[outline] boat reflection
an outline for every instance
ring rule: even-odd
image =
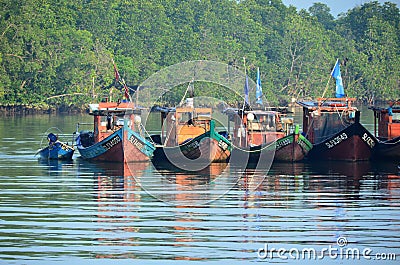
[[[400,196],[400,172],[396,175],[392,174],[387,176],[387,184],[388,196],[388,200],[393,200],[393,201],[397,200]],[[396,206],[400,206],[399,204]]]
[[[173,225],[171,233],[174,241],[173,246],[182,249],[181,254],[174,256],[174,260],[197,261],[207,260],[208,258],[197,256],[184,250],[194,246],[201,246],[204,238],[193,236],[208,230],[201,225],[211,218],[209,211],[209,203],[218,198],[220,189],[225,189],[226,179],[226,172],[230,171],[227,163],[212,163],[201,170],[195,171],[190,171],[180,170],[169,164],[159,164],[155,165],[160,176],[166,180],[163,199],[166,203],[172,203],[176,210],[173,216]],[[221,185],[219,180],[221,177],[223,180]],[[201,207],[202,211],[198,211]]]
[[[274,163],[270,170],[245,169],[240,170],[220,163],[212,164],[200,171],[178,171],[165,165],[153,169],[150,164],[134,165],[107,164],[92,166],[95,188],[97,234],[94,244],[101,246],[102,251],[94,254],[95,258],[136,258],[134,259],[168,257],[173,252],[173,260],[207,260],[208,256],[195,252],[209,249],[203,246],[205,238],[213,240],[213,233],[229,232],[225,225],[241,216],[246,234],[230,239],[236,243],[254,243],[254,235],[265,235],[267,231],[274,231],[282,222],[295,222],[294,228],[301,231],[304,219],[317,223],[317,231],[324,233],[332,233],[332,240],[345,234],[347,222],[353,218],[351,209],[372,199],[382,201],[382,205],[400,196],[400,177],[397,172],[390,174],[375,174],[377,165],[372,164],[340,162],[327,165],[318,165],[307,163]],[[293,239],[293,244],[304,244],[304,238]],[[229,212],[229,208],[238,206],[243,210]],[[242,256],[251,255],[243,248]],[[328,223],[327,216],[335,216]],[[153,252],[157,248],[166,252]],[[149,183],[153,184],[153,190],[145,190],[151,188]],[[170,247],[180,249],[178,253]],[[264,241],[265,237],[256,240]]]
[[[140,178],[145,170],[149,166],[149,162],[133,162],[129,163],[100,163],[92,164],[92,168],[95,165],[98,170],[94,171],[95,185],[96,186],[98,202],[103,203],[106,207],[108,201],[114,202],[119,200],[125,202],[135,202],[140,201]]]
[[[38,162],[40,166],[42,166],[45,171],[47,171],[48,175],[57,176],[62,175],[62,171],[63,173],[67,168],[67,170],[71,170],[74,166],[74,164],[72,160],[58,160],[42,159],[38,159]]]
[[[137,214],[142,197],[142,191],[140,185],[140,179],[145,171],[149,167],[149,162],[113,163],[103,163],[83,162],[85,168],[89,168],[93,173],[96,207],[96,212],[95,219],[98,225],[97,231],[98,235],[95,241],[96,245],[106,246],[109,250],[99,253],[92,253],[97,258],[135,258],[136,254],[132,252],[122,253],[113,250],[113,247],[130,246],[134,246],[138,245],[138,239],[135,235],[140,229],[136,222],[140,219]]]
[[[359,178],[370,173],[372,169],[372,164],[368,161],[346,162],[348,161],[325,161],[323,162],[310,162],[310,167],[313,173],[323,175],[339,175],[346,176],[350,178],[354,177],[355,178]]]
[[[159,164],[154,164],[154,169],[153,173],[154,177],[158,179],[160,187],[159,188],[160,192],[157,194],[157,198],[167,203],[179,205],[199,205],[207,203],[219,197],[220,196],[219,192],[224,189],[223,185],[229,185],[227,179],[229,175],[229,168],[227,163],[212,163],[208,166],[196,171],[189,171],[178,169],[169,163]]]
[[[310,164],[292,164],[280,163],[273,166],[260,185],[255,190],[251,185],[251,179],[263,173],[246,170],[245,175],[237,187],[243,192],[240,200],[243,210],[242,218],[244,223],[248,223],[247,228],[249,237],[243,237],[243,243],[251,242],[255,238],[250,235],[266,234],[265,231],[274,231],[274,225],[281,223],[294,222],[298,224],[291,228],[301,230],[305,228],[300,224],[310,222],[316,223],[314,233],[330,235],[335,243],[338,237],[345,236],[359,215],[365,214],[364,218],[374,218],[373,213],[363,211],[366,203],[372,201],[378,202],[373,207],[377,211],[383,208],[395,209],[394,202],[400,198],[400,172],[381,174],[376,171],[386,167],[386,173],[394,168],[390,165],[367,163],[358,164],[338,163],[333,166],[317,166]],[[298,245],[315,243],[315,238],[309,241],[305,238],[293,239],[292,244]],[[327,216],[331,217],[327,223]],[[391,218],[390,213],[387,218]],[[264,237],[261,241],[265,241]]]
[[[323,205],[325,200],[340,200],[345,198],[351,201],[361,199],[366,193],[383,192],[387,191],[394,196],[398,196],[400,185],[400,173],[395,163],[375,163],[367,161],[351,162],[339,161],[341,162],[330,161],[325,163],[274,163],[269,172],[263,172],[253,169],[246,169],[242,178],[238,180],[237,188],[246,192],[244,195],[244,201],[251,199],[260,200],[268,200],[275,203],[275,206],[281,206],[286,205],[292,201],[298,199],[299,194],[306,192],[315,194],[315,199],[311,202],[303,202],[307,204]],[[286,190],[288,193],[281,193]]]

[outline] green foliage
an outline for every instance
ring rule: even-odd
[[[380,99],[397,99],[400,95],[400,33],[400,11],[395,4],[388,2],[382,5],[375,1],[355,8],[351,10],[343,17],[338,20],[337,32],[343,36],[352,43],[352,51],[347,55],[343,55],[349,58],[348,64],[349,73],[349,77],[354,85],[352,89],[353,96],[369,101],[375,98]]]
[[[317,18],[318,22],[322,24],[325,28],[329,30],[333,30],[335,24],[333,15],[330,14],[330,9],[326,4],[320,3],[316,2],[318,3],[314,3],[308,10],[312,16]]]
[[[246,72],[255,80],[256,68],[260,68],[265,97],[273,104],[293,98],[321,96],[327,84],[331,70],[338,57],[342,63],[342,75],[347,94],[364,100],[379,99],[396,99],[400,97],[400,12],[395,3],[369,2],[350,10],[336,19],[331,15],[329,7],[321,3],[314,3],[307,11],[285,6],[281,0],[207,0],[203,1],[193,0],[182,1],[174,0],[104,0],[100,1],[30,0],[19,1],[3,0],[0,4],[0,104],[38,104],[77,105],[96,100],[108,93],[107,86],[113,82],[112,58],[116,63],[120,72],[129,86],[137,85],[162,68],[185,61],[198,60],[212,60],[226,63],[243,70],[243,57],[246,57]],[[214,84],[195,84],[201,96],[212,96],[234,104],[242,99],[238,97],[243,91],[228,94]],[[166,104],[178,101],[187,87],[183,86],[176,89],[176,95],[169,94],[162,98]],[[334,82],[330,81],[326,97],[334,94]]]

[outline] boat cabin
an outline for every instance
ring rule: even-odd
[[[177,146],[181,144],[202,134],[211,130],[211,122],[212,108],[201,108],[195,107],[188,105],[188,106],[172,109],[161,111],[161,144],[170,147]]]
[[[375,136],[382,140],[390,140],[400,136],[400,102],[389,102],[389,107],[370,107],[374,112],[374,130]]]
[[[276,111],[262,110],[229,110],[225,112],[230,116],[230,121],[234,121],[233,140],[233,144],[238,147],[249,147],[272,143],[278,139],[284,137],[286,134],[285,130],[289,124],[293,124],[293,119],[284,118],[285,127],[282,126],[282,121],[280,117],[280,113]]]
[[[355,98],[318,98],[317,101],[300,101],[296,103],[303,107],[303,131],[312,144],[316,144],[320,143],[347,127],[354,122],[359,122],[359,113],[353,105]]]
[[[127,125],[133,130],[140,131],[141,118],[140,115],[140,110],[134,108],[134,104],[131,102],[102,102],[98,104],[89,104],[89,114],[93,115],[94,119],[93,128],[93,132],[87,133],[81,133],[81,137],[82,145],[86,147],[94,144],[99,142],[112,134],[119,129],[124,126],[125,122],[127,122]]]

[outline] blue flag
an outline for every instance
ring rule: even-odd
[[[344,89],[341,75],[340,70],[340,66],[339,61],[338,59],[333,70],[331,74],[336,80],[336,96],[337,98],[341,98],[345,96],[344,91]]]
[[[249,104],[249,86],[248,81],[248,77],[246,74],[246,77],[244,89],[245,100],[245,104]]]
[[[263,104],[262,97],[263,93],[262,95],[262,89],[260,76],[259,67],[257,70],[257,76],[256,93],[256,102],[257,104],[261,104],[261,105]]]

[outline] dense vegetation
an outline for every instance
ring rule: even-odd
[[[321,96],[337,57],[342,61],[342,75],[347,94],[363,100],[400,98],[400,12],[396,4],[389,2],[382,4],[375,2],[366,3],[334,18],[325,4],[316,3],[308,10],[297,11],[293,6],[287,7],[279,0],[185,0],[92,0],[1,0],[0,5],[0,104],[80,104],[91,101],[106,92],[105,87],[114,81],[112,58],[116,61],[121,74],[130,86],[138,84],[160,69],[186,60],[213,60],[243,68],[243,57],[246,57],[247,72],[255,80],[256,68],[260,67],[264,93],[272,100],[277,99],[276,95],[285,99],[301,96]],[[69,96],[53,97],[65,94]]]

